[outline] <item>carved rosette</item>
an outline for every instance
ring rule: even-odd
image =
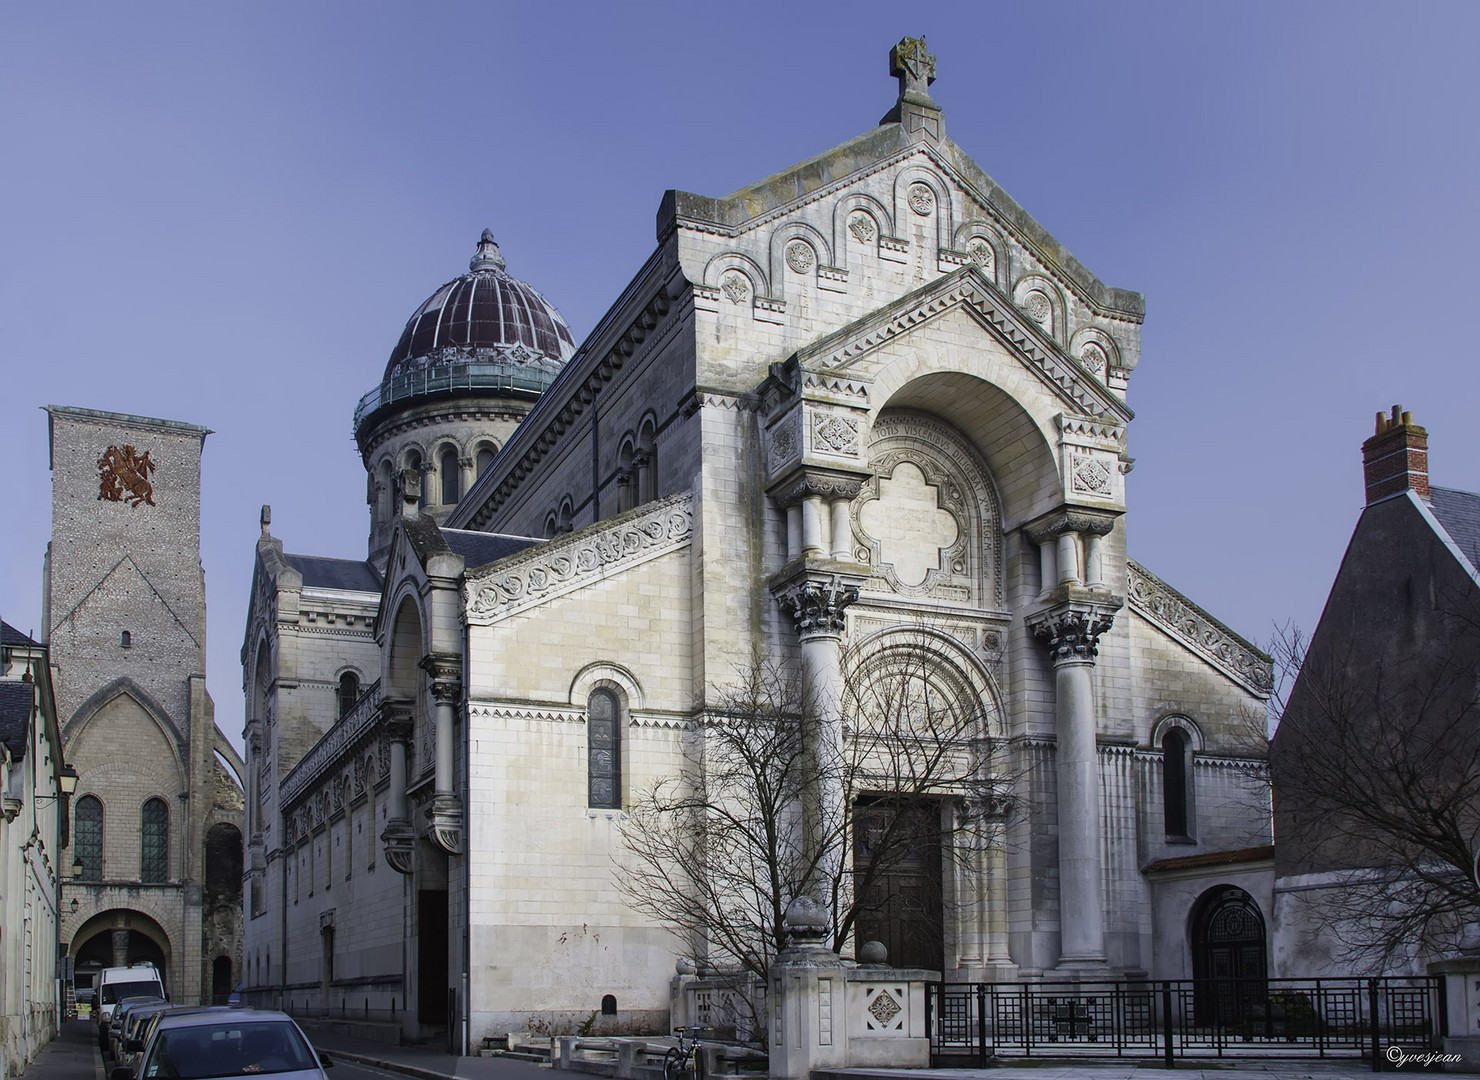
[[[778,589],[777,598],[783,612],[792,619],[797,633],[803,639],[822,636],[840,636],[846,627],[845,609],[858,599],[862,577],[835,573],[824,575],[810,575],[790,582]]]
[[[1119,598],[1111,597],[1106,603],[1075,600],[1048,609],[1028,617],[1027,624],[1034,637],[1046,646],[1054,664],[1073,663],[1093,663],[1097,656],[1099,638],[1113,627],[1115,613],[1121,605]]]
[[[431,813],[431,825],[433,838],[437,844],[450,854],[462,854],[463,822],[463,811],[460,801],[455,794],[440,794],[434,798]]]

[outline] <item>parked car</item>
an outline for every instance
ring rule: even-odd
[[[148,1005],[165,1003],[162,998],[151,996],[135,996],[121,999],[116,1003],[107,1028],[107,1038],[103,1052],[117,1060],[119,1056],[122,1043],[122,1034],[125,1023],[132,1013],[139,1008]]]
[[[176,1008],[172,1003],[158,1001],[150,1002],[130,1003],[127,1013],[114,1046],[113,1060],[117,1064],[132,1065],[137,1057],[137,1050],[142,1046],[140,1040],[154,1014]],[[130,1046],[135,1046],[134,1050],[130,1052]]]
[[[152,964],[143,963],[134,965],[104,968],[98,974],[95,984],[97,995],[95,1014],[100,1049],[108,1050],[108,1029],[117,1002],[128,997],[149,997],[157,999],[167,999],[159,973]]]
[[[152,1030],[147,1043],[141,1047],[135,1067],[116,1065],[110,1074],[110,1080],[218,1080],[272,1074],[284,1080],[328,1080],[323,1070],[333,1064],[326,1055],[317,1054],[292,1018],[282,1012],[219,1007],[197,1010],[181,1009],[158,1013],[151,1021]]]

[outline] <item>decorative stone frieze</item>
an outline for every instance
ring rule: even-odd
[[[1134,561],[1127,560],[1127,595],[1132,609],[1196,654],[1261,698],[1267,699],[1272,692],[1273,675],[1271,658],[1247,642],[1181,594]]]
[[[580,588],[601,576],[656,558],[691,542],[693,530],[692,496],[685,493],[642,506],[629,514],[536,547],[496,563],[480,575],[478,570],[469,570],[466,577],[466,619],[470,624],[489,625],[553,598]]]
[[[1095,510],[1061,508],[1030,523],[1024,528],[1030,540],[1040,545],[1069,533],[1099,536],[1107,535],[1114,527],[1115,515]]]

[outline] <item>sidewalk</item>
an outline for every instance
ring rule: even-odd
[[[532,1062],[503,1058],[460,1057],[427,1047],[399,1046],[345,1035],[314,1025],[311,1021],[300,1019],[299,1023],[315,1047],[328,1053],[331,1057],[396,1072],[422,1080],[551,1080],[549,1070]]]
[[[814,1075],[814,1080],[1147,1080],[1158,1075],[1174,1080],[1239,1080],[1238,1073],[1250,1080],[1372,1080],[1370,1066],[1361,1061],[1257,1061],[1225,1059],[1217,1062],[1182,1059],[1171,1073],[1158,1068],[1156,1060],[1078,1064],[1060,1059],[1030,1066],[1017,1064],[986,1069],[873,1069],[829,1070]],[[398,1047],[338,1034],[303,1023],[312,1043],[332,1056],[425,1080],[552,1080],[549,1069],[529,1062],[504,1058],[457,1057],[437,1050],[419,1047]],[[1413,1066],[1393,1072],[1416,1072]]]
[[[60,1035],[45,1046],[21,1076],[23,1080],[103,1080],[102,1060],[97,1048],[97,1031],[91,1021],[74,1019],[63,1023]]]

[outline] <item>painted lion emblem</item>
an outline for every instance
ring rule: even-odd
[[[154,507],[153,488],[149,478],[156,468],[147,451],[140,455],[132,445],[110,446],[98,460],[100,479],[99,500],[124,501],[135,507],[145,503]]]

